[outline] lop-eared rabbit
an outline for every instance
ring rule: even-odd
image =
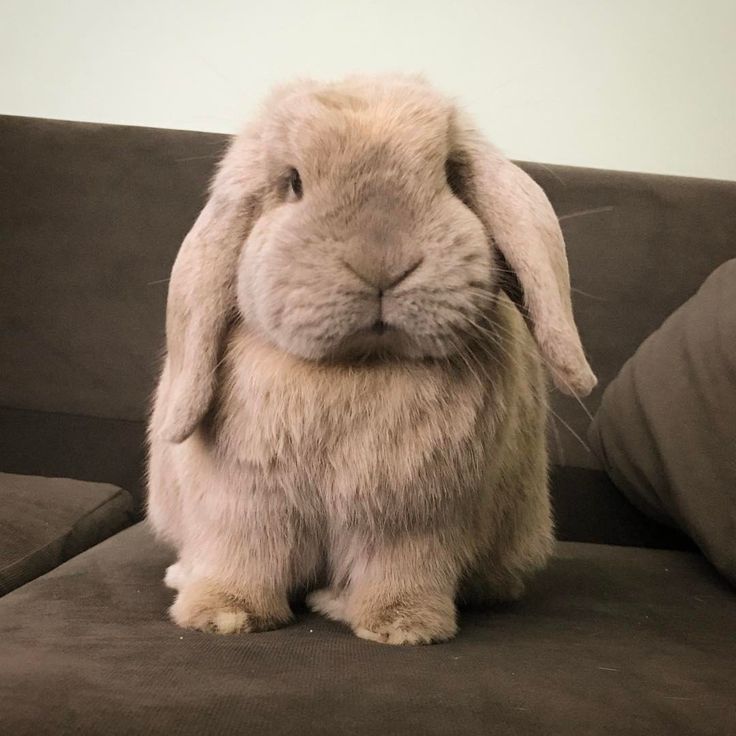
[[[223,633],[254,632],[280,627],[291,620],[290,598],[304,593],[311,608],[350,626],[357,636],[394,645],[447,641],[457,632],[456,605],[518,599],[528,578],[544,566],[553,545],[546,448],[547,374],[562,392],[584,396],[596,385],[573,320],[565,246],[556,216],[542,189],[487,142],[455,105],[420,79],[390,76],[323,84],[306,81],[276,89],[254,121],[232,142],[217,171],[208,202],[181,247],[171,275],[167,311],[167,352],[151,418],[148,517],[158,536],[175,547],[179,560],[167,570],[166,583],[178,591],[170,616],[179,626]]]

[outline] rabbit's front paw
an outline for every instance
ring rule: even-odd
[[[354,632],[359,637],[381,643],[397,645],[412,645],[438,643],[453,638],[457,631],[456,616],[453,601],[443,601],[441,605],[424,605],[419,604],[409,607],[399,604],[380,609],[362,617],[359,624],[354,627]]]
[[[168,587],[175,590],[181,589],[186,582],[188,576],[186,569],[180,561],[169,566],[166,570],[164,580],[164,584]]]
[[[310,609],[316,613],[320,613],[335,621],[348,623],[345,612],[345,601],[342,595],[332,588],[323,588],[312,592],[306,597],[306,602]]]
[[[241,596],[229,593],[211,584],[198,582],[188,584],[181,589],[169,612],[173,621],[182,628],[195,629],[209,633],[228,634],[264,631],[274,629],[288,622],[291,617],[291,612],[287,605],[276,607],[271,611],[262,610],[258,611]]]

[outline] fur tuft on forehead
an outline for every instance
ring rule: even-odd
[[[357,161],[363,155],[375,163],[377,154],[383,152],[385,161],[415,168],[430,166],[435,169],[443,164],[451,145],[451,124],[455,111],[454,105],[424,82],[412,77],[392,75],[377,79],[356,77],[328,84],[302,83],[283,88],[274,94],[267,108],[264,132],[268,139],[270,150],[300,163],[305,167],[315,166],[317,174],[323,175],[326,165]]]

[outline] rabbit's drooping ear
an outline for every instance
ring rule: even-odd
[[[166,322],[167,357],[160,385],[153,431],[162,439],[179,443],[189,436],[206,413],[212,400],[223,335],[236,308],[235,275],[240,248],[252,226],[258,207],[256,195],[260,178],[257,171],[255,139],[244,135],[233,143],[223,160],[213,184],[209,200],[182,244],[173,267],[169,285]]]
[[[555,212],[542,189],[525,173],[488,144],[473,135],[464,152],[468,178],[468,203],[487,229],[496,246],[516,275],[523,290],[525,307],[534,336],[556,386],[566,394],[587,395],[596,386],[597,381],[585,357],[572,312],[569,275],[564,241]]]

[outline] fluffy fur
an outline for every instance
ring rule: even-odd
[[[537,185],[484,141],[449,101],[415,78],[383,77],[326,84],[303,82],[275,91],[258,119],[234,140],[214,180],[211,198],[184,242],[172,272],[167,313],[167,353],[150,425],[149,518],[158,535],[175,546],[180,560],[167,571],[166,583],[179,591],[170,615],[178,625],[225,633],[270,629],[290,621],[290,595],[324,585],[307,596],[312,608],[350,625],[358,636],[392,644],[428,643],[449,639],[456,633],[456,600],[487,603],[518,598],[527,578],[545,564],[553,539],[547,484],[545,363],[557,386],[569,393],[587,393],[596,382],[583,354],[572,316],[564,244],[552,207]],[[511,268],[524,291],[523,316],[502,290]],[[299,172],[304,192],[289,187],[295,169]]]

